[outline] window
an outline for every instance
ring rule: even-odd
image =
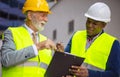
[[[55,29],[53,32],[53,40],[56,40],[57,36],[57,31]]]
[[[68,25],[68,32],[69,34],[73,32],[74,30],[74,20],[71,20]]]
[[[2,11],[0,11],[0,17],[2,18],[6,18],[7,20],[8,16],[8,13],[6,13]]]

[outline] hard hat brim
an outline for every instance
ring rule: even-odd
[[[110,19],[102,19],[94,17],[91,16],[86,13],[85,14],[84,16],[88,18],[90,18],[94,20],[103,22],[107,23],[111,21]]]

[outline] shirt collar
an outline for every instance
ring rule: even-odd
[[[25,24],[24,25],[26,29],[27,29],[30,34],[34,33],[34,31]],[[35,33],[38,34],[38,32]]]
[[[94,40],[101,35],[104,31],[103,30],[92,39],[88,37],[87,38],[88,41],[93,41]]]

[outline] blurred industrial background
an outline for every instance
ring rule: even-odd
[[[24,22],[25,17],[24,14],[23,15],[21,10],[23,5],[25,1],[26,0],[0,0],[0,48],[2,44],[1,41],[2,36],[1,36],[3,31],[4,31],[10,26],[21,26]],[[46,0],[49,2],[50,8],[56,3],[56,0]]]
[[[88,9],[90,6],[96,2],[103,2],[105,3],[110,7],[112,15],[111,20],[111,22],[106,26],[105,31],[110,34],[117,37],[120,42],[120,29],[119,31],[120,27],[119,23],[120,21],[120,12],[119,8],[120,4],[120,0],[58,0],[58,2],[51,8],[52,14],[48,17],[49,19],[47,20],[49,20],[46,26],[45,25],[45,29],[42,33],[46,35],[50,38],[56,42],[61,41],[66,46],[67,43],[75,31],[85,29],[86,20],[86,16],[85,18],[84,14]]]
[[[120,30],[119,32],[120,27],[119,22],[120,22],[119,17],[120,19],[120,9],[119,11],[120,0],[47,0],[49,3],[50,8],[52,12],[52,14],[48,15],[48,22],[45,27],[45,30],[42,32],[41,33],[47,36],[55,42],[64,42],[62,43],[66,46],[67,43],[74,32],[78,30],[85,29],[86,17],[85,19],[84,14],[93,3],[98,2],[103,2],[107,4],[111,8],[112,14],[111,22],[109,23],[105,29],[105,31],[118,38],[119,41],[120,39]],[[0,0],[0,34],[10,26],[19,26],[23,24],[24,22],[25,17],[22,13],[21,11],[23,4],[25,0]],[[2,44],[0,40],[0,45]],[[1,35],[0,37],[1,39]]]
[[[118,38],[119,42],[120,40],[120,24],[119,26],[120,18],[120,12],[119,8],[120,4],[120,0],[47,0],[49,3],[50,8],[52,12],[52,14],[48,15],[48,22],[45,26],[45,30],[42,32],[41,33],[47,36],[55,42],[62,42],[65,47],[67,43],[75,31],[85,29],[86,20],[86,16],[85,18],[84,14],[93,3],[98,2],[103,2],[107,4],[111,9],[112,14],[111,21],[107,26],[105,29],[105,31],[114,36]],[[0,48],[2,44],[2,32],[6,30],[9,26],[19,26],[23,24],[24,22],[25,16],[22,14],[21,10],[23,5],[25,1],[26,0],[0,0]],[[0,68],[1,70],[1,65]],[[0,74],[1,76],[1,72]]]

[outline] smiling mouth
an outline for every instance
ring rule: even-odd
[[[93,30],[89,29],[88,28],[87,33],[91,35],[93,32]]]
[[[93,30],[91,29],[87,29],[88,32],[93,32]]]
[[[41,23],[42,27],[43,26],[47,23],[43,21]]]
[[[41,23],[42,26],[46,24],[45,23]]]

